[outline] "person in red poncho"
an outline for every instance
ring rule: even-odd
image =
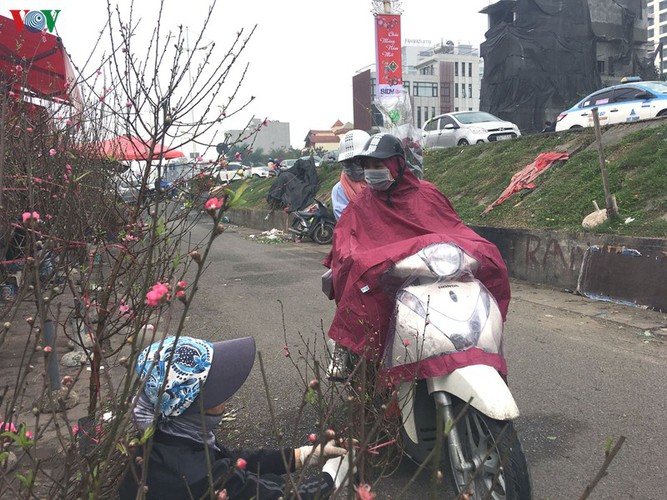
[[[398,261],[433,243],[453,242],[481,263],[476,276],[494,296],[505,320],[510,298],[510,288],[506,266],[496,246],[477,234],[463,223],[447,198],[431,183],[418,180],[406,165],[402,142],[391,134],[377,134],[369,139],[361,153],[368,188],[352,199],[336,225],[331,250],[323,264],[332,270],[332,287],[337,309],[328,334],[332,340],[370,359],[380,360],[394,305],[395,298],[380,281],[383,273]],[[505,372],[505,363],[498,355],[476,351],[460,361],[461,365],[468,364],[490,364]],[[457,367],[454,359],[450,371]]]

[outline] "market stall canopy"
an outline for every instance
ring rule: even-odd
[[[43,31],[33,32],[25,27],[19,32],[14,20],[0,15],[0,78],[6,83],[10,83],[15,91],[57,102],[68,103],[81,110],[82,100],[79,89],[75,86],[76,77],[68,55],[65,51],[61,38]]]
[[[151,141],[145,141],[135,136],[127,135],[123,135],[98,143],[94,149],[100,152],[101,156],[121,161],[132,160],[147,160],[150,151]],[[156,144],[153,154],[153,159],[161,157],[164,159],[180,158],[186,156],[181,152],[174,149],[164,148]]]

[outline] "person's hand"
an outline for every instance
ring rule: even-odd
[[[331,476],[334,482],[335,488],[338,489],[345,486],[349,480],[349,476],[356,474],[356,464],[353,465],[353,469],[350,474],[349,464],[351,459],[354,463],[354,456],[346,454],[341,456],[327,460],[327,461],[322,468],[322,472]],[[350,451],[351,455],[354,452]]]
[[[328,459],[345,455],[347,453],[347,449],[336,446],[335,441],[332,439],[323,446],[322,445],[304,446],[297,449],[296,458],[296,468],[302,468],[311,465],[319,465],[323,463]]]

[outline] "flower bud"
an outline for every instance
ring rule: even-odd
[[[197,251],[196,250],[191,252],[190,251],[189,256],[199,265],[203,264],[202,263],[202,258],[201,254]]]

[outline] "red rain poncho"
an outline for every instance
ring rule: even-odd
[[[396,262],[431,244],[439,242],[453,242],[481,263],[476,276],[494,296],[505,320],[510,298],[510,288],[506,266],[496,246],[477,234],[463,223],[447,198],[431,183],[418,180],[408,168],[390,193],[379,191],[368,188],[351,200],[336,226],[331,250],[323,264],[332,270],[333,287],[337,309],[328,334],[332,339],[358,353],[363,353],[370,359],[381,359],[385,340],[396,298],[380,282],[381,275]],[[504,374],[507,368],[501,356],[474,348],[421,362],[419,378],[448,373],[459,367],[474,364],[492,365]],[[398,156],[384,161],[395,179],[399,177]]]

